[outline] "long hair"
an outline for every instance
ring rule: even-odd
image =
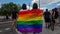
[[[38,7],[37,3],[34,3],[33,5],[33,9],[38,9]]]
[[[26,4],[23,4],[22,7],[23,10],[26,10],[27,9]]]

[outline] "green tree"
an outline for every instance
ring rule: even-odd
[[[10,3],[3,4],[1,8],[2,14],[5,15],[8,13],[9,14],[13,13],[11,12],[14,11],[18,12],[18,11],[20,7],[17,6],[19,5],[12,3],[14,2],[10,2]]]

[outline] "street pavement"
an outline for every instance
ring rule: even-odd
[[[17,31],[16,33],[15,28],[11,33],[10,31],[12,26],[10,22],[12,21],[6,21],[4,22],[0,22],[0,34],[17,34]]]
[[[11,32],[10,31],[12,26],[11,23],[13,21],[7,21],[3,22],[0,22],[0,34],[22,34],[15,29]],[[45,27],[45,23],[43,23],[43,31],[39,34],[60,34],[60,24],[55,26],[54,30],[55,29],[56,30],[52,31],[50,30],[52,29],[46,29]],[[33,33],[29,33],[27,34],[31,34]]]

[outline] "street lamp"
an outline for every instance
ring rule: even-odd
[[[29,4],[29,10],[30,8],[30,2]]]
[[[40,0],[39,1],[39,10],[40,8]]]

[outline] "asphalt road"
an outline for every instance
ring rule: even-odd
[[[16,31],[16,29],[13,30],[11,33],[10,30],[11,29],[12,25],[11,25],[10,21],[6,21],[6,22],[0,22],[0,34],[21,34],[21,33],[18,33],[18,31]],[[56,29],[54,31],[51,31],[51,29],[47,29],[45,28],[45,25],[43,25],[44,27],[43,27],[43,31],[40,34],[60,34],[60,26],[59,25],[55,26],[55,28],[54,29]],[[31,33],[28,33],[28,34],[31,34]],[[43,23],[44,24],[44,23]]]
[[[0,22],[0,34],[17,34],[17,31],[16,33],[15,28],[11,33],[10,31],[12,26],[11,23],[5,22],[6,23],[1,22],[3,23]]]

